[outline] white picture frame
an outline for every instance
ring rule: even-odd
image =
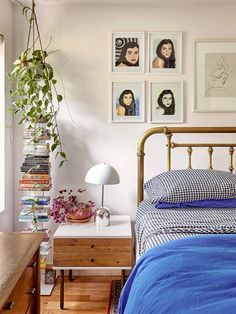
[[[152,74],[182,74],[182,32],[148,32],[148,72]],[[164,50],[164,54],[166,54],[166,59],[163,54],[163,48]]]
[[[118,73],[144,73],[144,63],[145,47],[144,43],[145,39],[144,32],[135,32],[114,31],[112,34],[112,45],[111,68],[111,72]]]
[[[117,122],[124,123],[129,122],[133,123],[144,122],[145,120],[144,92],[144,81],[112,81],[111,84],[111,122]]]
[[[171,81],[149,81],[150,109],[150,123],[183,123],[183,80],[173,80]]]
[[[199,39],[194,41],[194,99],[193,112],[232,112],[236,111],[236,88],[235,90],[236,82],[236,39]]]

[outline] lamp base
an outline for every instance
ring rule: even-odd
[[[109,226],[110,224],[110,213],[109,209],[105,207],[101,207],[96,210],[94,217],[95,224],[98,226]]]

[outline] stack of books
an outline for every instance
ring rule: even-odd
[[[24,192],[24,196],[21,197],[20,204],[19,222],[31,223],[29,228],[25,229],[24,232],[34,232],[36,231],[45,233],[45,237],[40,246],[40,263],[41,285],[41,295],[48,294],[48,291],[45,292],[43,288],[45,283],[45,271],[48,259],[50,259],[51,243],[50,237],[51,233],[49,229],[45,228],[44,223],[49,221],[50,217],[50,196],[44,196],[51,188],[52,184],[51,175],[51,167],[49,155],[50,155],[50,147],[48,141],[50,138],[50,134],[49,130],[45,128],[45,124],[38,123],[34,125],[25,125],[23,134],[24,144],[23,150],[24,160],[21,169],[22,175],[19,181],[19,190]]]
[[[39,205],[49,205],[50,201],[50,196],[34,196],[30,195],[28,196],[22,196],[20,204],[29,205],[33,205],[37,203]]]
[[[47,191],[50,191],[52,185],[50,171],[51,173],[51,166],[49,158],[50,150],[49,143],[46,141],[50,139],[50,134],[49,130],[43,127],[43,124],[36,124],[35,126],[31,125],[32,126],[25,125],[24,132],[24,144],[23,153],[25,158],[21,168],[22,175],[19,181],[19,190],[24,191],[26,195],[21,198],[21,209],[19,217],[19,221],[34,221],[36,218],[38,222],[44,222],[49,220],[50,214],[50,210],[49,205],[50,201],[50,197],[41,196]]]
[[[49,174],[50,173],[30,173],[25,173],[19,180],[19,190],[41,191],[49,191],[51,188],[51,178]]]
[[[49,140],[50,138],[50,130],[46,128],[44,128],[44,124],[42,124],[40,123],[35,126],[32,126],[32,124],[30,129],[26,123],[24,127],[23,139],[30,140],[33,138],[37,141]]]
[[[24,143],[23,153],[24,155],[39,156],[43,156],[48,157],[49,155],[49,143],[33,143],[30,141],[28,141]]]
[[[34,204],[32,208],[32,205],[25,205],[27,206],[23,206],[19,215],[19,221],[22,222],[32,221],[34,218],[35,217],[37,218],[38,222],[46,222],[49,220],[50,216],[50,207],[46,206],[35,206]]]

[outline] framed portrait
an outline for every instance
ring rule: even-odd
[[[112,32],[112,72],[125,73],[144,72],[144,32]]]
[[[148,32],[148,63],[149,73],[170,74],[182,74],[182,32]]]
[[[150,83],[149,89],[150,93],[150,102],[151,106],[150,113],[151,114],[150,121],[152,123],[179,123],[183,122],[183,81],[160,82],[154,81]]]
[[[194,57],[195,61],[194,78],[195,84],[194,93],[194,112],[231,112],[236,111],[236,88],[235,90],[236,82],[236,39],[220,40],[215,39],[213,40],[196,40],[194,43]]]
[[[113,80],[111,89],[112,93],[112,99],[111,122],[144,122],[145,109],[144,106],[144,82],[140,82],[114,81]]]

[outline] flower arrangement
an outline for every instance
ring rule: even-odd
[[[64,222],[68,220],[78,220],[78,222],[84,222],[90,219],[94,214],[93,208],[95,207],[95,203],[92,201],[87,201],[85,202],[80,200],[78,194],[83,194],[86,190],[82,189],[78,189],[75,194],[72,189],[68,190],[64,189],[59,191],[59,196],[53,199],[50,215],[54,218],[55,222],[59,223]]]

